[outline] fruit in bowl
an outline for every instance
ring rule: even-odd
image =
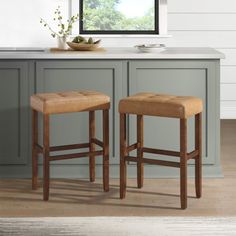
[[[91,37],[90,36],[87,40],[85,37],[80,36],[76,36],[72,41],[73,42],[67,42],[68,45],[71,49],[79,51],[90,51],[94,50],[98,48],[101,41],[102,40],[96,40],[96,41]]]

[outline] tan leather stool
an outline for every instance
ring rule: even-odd
[[[137,178],[138,188],[143,187],[143,164],[147,163],[180,168],[180,184],[181,208],[186,210],[187,206],[187,161],[191,159],[195,159],[195,180],[196,194],[197,198],[201,198],[202,188],[202,172],[201,168],[202,162],[202,113],[203,107],[202,100],[196,97],[164,95],[152,93],[138,93],[138,94],[122,99],[119,104],[120,120],[120,153],[121,157],[120,162],[120,198],[125,198],[126,188],[126,161],[137,162]],[[176,118],[180,119],[180,152],[143,147],[143,115]],[[126,114],[133,114],[137,115],[137,142],[131,146],[127,146],[126,133]],[[192,116],[195,116],[195,150],[190,153],[187,153],[187,118]],[[143,156],[144,153],[148,153],[172,156],[180,157],[180,162],[164,161],[145,158]],[[129,152],[136,150],[137,148],[137,157],[129,156]]]
[[[38,153],[42,153],[44,157],[43,166],[43,197],[46,202],[49,198],[49,165],[50,161],[62,160],[76,158],[89,157],[90,175],[90,181],[95,182],[95,156],[103,155],[103,185],[104,191],[109,191],[109,118],[110,98],[102,93],[91,91],[68,91],[70,92],[36,94],[31,96],[32,118],[32,188],[37,190],[38,164]],[[88,110],[89,114],[89,143],[76,144],[61,146],[56,146],[50,147],[49,142],[49,115],[54,114],[77,112],[83,112]],[[95,138],[95,110],[103,110],[103,142]],[[43,148],[38,143],[38,112],[43,113]],[[89,148],[88,152],[70,154],[62,155],[50,156],[50,152],[68,150],[79,149],[82,148]],[[95,149],[95,145],[101,146],[102,150],[96,151]]]

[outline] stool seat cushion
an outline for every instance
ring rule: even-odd
[[[143,115],[158,116],[165,117],[182,118],[186,118],[202,112],[203,106],[202,100],[196,97],[188,96],[176,96],[163,94],[149,93],[139,93],[132,96],[122,99],[119,104],[119,113],[125,113]]]
[[[66,91],[68,92],[48,93],[41,93],[31,96],[31,107],[36,110],[45,114],[55,114],[62,113],[77,112],[84,111],[101,110],[110,109],[110,98],[106,95],[102,93],[94,91]]]

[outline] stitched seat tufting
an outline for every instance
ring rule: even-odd
[[[31,96],[31,107],[37,111],[41,112],[45,114],[55,114],[62,113],[77,112],[84,111],[101,110],[110,109],[110,98],[106,95],[102,93],[94,91],[66,91],[68,92],[50,93],[41,93]]]
[[[202,112],[203,108],[202,100],[196,97],[188,96],[175,96],[163,94],[149,93],[139,93],[123,99],[119,102],[119,112],[122,113],[136,114],[141,115],[160,116],[165,117],[182,118],[186,118]]]

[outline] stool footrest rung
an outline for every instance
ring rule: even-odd
[[[141,163],[152,164],[166,166],[180,168],[180,163],[177,162],[167,161],[152,159],[144,158],[140,158],[140,159],[136,157],[130,156],[125,156],[125,160],[128,161],[133,162],[137,162],[141,161]]]
[[[50,161],[63,160],[69,159],[80,158],[87,157],[91,155],[96,156],[104,155],[103,154],[103,150],[99,150],[101,151],[88,152],[78,153],[70,154],[60,155],[54,156],[50,156],[49,159]]]
[[[142,149],[143,154],[144,153],[149,153],[163,155],[174,156],[178,157],[180,156],[180,152],[166,150],[156,149],[144,147]]]
[[[91,142],[103,148],[104,147],[104,143],[101,141],[95,138],[93,138],[92,137]]]
[[[62,151],[76,149],[80,149],[87,148],[89,147],[89,143],[83,143],[79,144],[66,145],[58,146],[54,146],[50,147],[50,151],[54,152],[55,151]]]
[[[136,149],[137,149],[138,145],[138,143],[135,143],[127,147],[127,152],[130,152]]]
[[[38,144],[35,144],[35,147],[38,153],[43,153],[43,147]]]
[[[90,144],[89,146],[89,143],[83,143],[79,144],[66,145],[58,146],[53,146],[49,148],[50,152],[60,151],[64,151],[69,150],[78,149],[89,148]],[[36,144],[36,148],[39,153],[43,153],[43,147],[38,144]]]
[[[156,149],[144,147],[142,149],[143,154],[144,153],[149,153],[163,155],[171,156],[180,157],[180,152],[166,150]],[[199,155],[199,151],[197,150],[195,150],[187,154],[187,158],[188,160],[193,159],[197,156]]]
[[[187,154],[187,158],[188,160],[193,159],[195,159],[199,154],[199,150],[195,150]]]

